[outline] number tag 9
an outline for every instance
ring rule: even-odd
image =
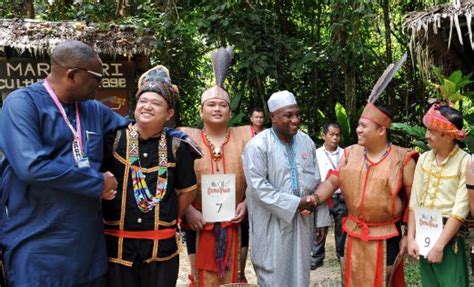
[[[424,242],[425,243],[424,247],[429,247],[431,242],[431,241],[430,237],[425,237]]]

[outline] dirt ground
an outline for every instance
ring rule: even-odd
[[[334,235],[332,229],[330,229],[326,243],[326,257],[323,266],[311,272],[311,286],[317,286],[332,287],[341,286],[340,269],[336,256],[334,239]],[[183,251],[180,255],[180,269],[177,284],[178,287],[183,287],[187,286],[188,281],[187,277],[190,271],[189,262],[187,258],[186,248],[183,245]],[[257,284],[257,279],[249,257],[247,261],[245,273],[249,283]]]
[[[311,272],[311,282],[310,286],[319,287],[319,286],[330,287],[342,286],[341,282],[340,267],[336,257],[333,228],[330,227],[326,243],[326,257],[323,266]],[[421,282],[420,281],[421,279],[418,270],[418,263],[414,260],[406,256],[405,261],[405,277],[406,283],[410,286],[420,286]],[[180,255],[180,268],[179,277],[177,283],[177,287],[182,287],[187,286],[188,281],[187,276],[189,273],[189,263],[186,252],[186,248],[183,248],[183,251]],[[471,258],[471,251],[474,255],[474,222],[470,227],[470,231],[466,240],[467,245],[466,250],[470,274],[470,283],[474,281],[474,276]],[[257,280],[250,259],[247,259],[247,263],[245,272],[249,283],[257,284]]]

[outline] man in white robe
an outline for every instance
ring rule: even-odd
[[[299,109],[293,94],[287,91],[272,94],[268,102],[272,123],[272,128],[261,132],[250,141],[245,148],[243,157],[245,174],[247,182],[247,205],[249,216],[251,251],[251,258],[258,280],[259,286],[309,286],[310,280],[311,243],[314,235],[315,227],[313,216],[309,216],[309,210],[313,210],[316,199],[311,195],[320,181],[314,143],[309,136],[299,130],[300,121],[299,114]],[[326,205],[319,205],[316,226],[327,226],[330,222],[329,212]]]

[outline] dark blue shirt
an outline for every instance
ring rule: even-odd
[[[120,127],[127,126],[127,121],[96,100],[81,101],[79,106],[85,155],[89,158],[90,168],[78,168],[72,153],[72,133],[66,124],[58,109],[44,87],[42,81],[27,87],[14,91],[5,100],[0,118],[0,148],[6,157],[0,164],[1,185],[3,189],[1,198],[4,206],[1,211],[3,217],[0,238],[4,253],[4,262],[8,280],[12,286],[72,286],[93,280],[105,274],[107,267],[100,198],[103,191],[103,177],[99,171],[103,155],[103,136]]]

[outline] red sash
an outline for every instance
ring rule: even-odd
[[[138,231],[134,231],[116,230],[106,229],[105,234],[121,238],[143,239],[158,240],[168,239],[174,237],[176,234],[176,229],[169,228],[165,229],[156,230]]]

